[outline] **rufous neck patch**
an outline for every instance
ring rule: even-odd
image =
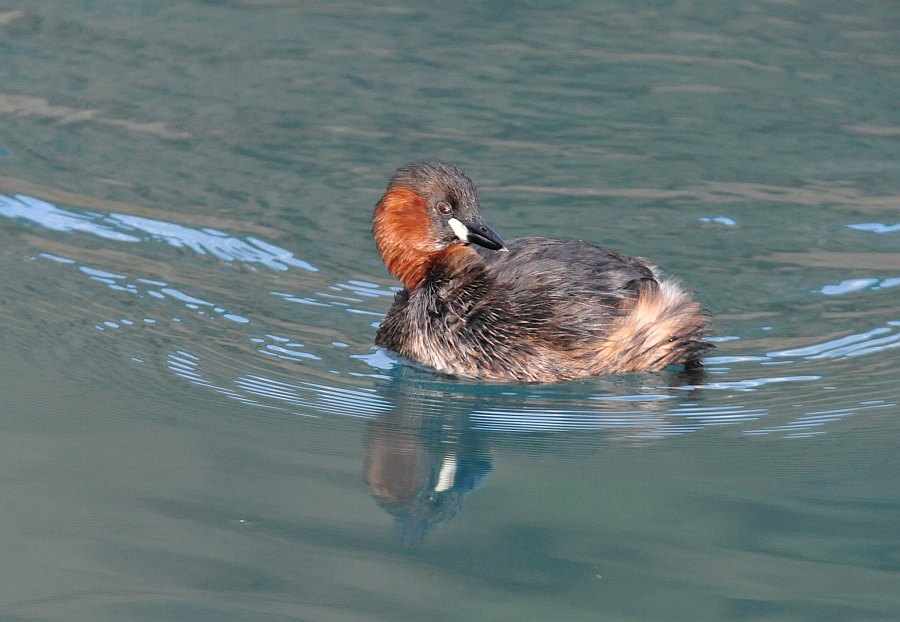
[[[428,214],[426,200],[411,189],[402,186],[390,189],[375,208],[373,230],[376,244],[389,271],[399,279],[408,290],[414,289],[422,283],[428,271],[436,262],[453,264],[469,256],[478,256],[466,246],[458,244],[448,245],[439,239],[439,233]]]
[[[430,255],[436,250],[432,226],[427,211],[426,200],[407,187],[396,187],[385,193],[375,210],[373,229],[376,244],[389,271],[399,279],[407,289],[413,289],[421,283],[430,262]]]

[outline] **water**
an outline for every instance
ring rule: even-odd
[[[263,2],[12,1],[0,13],[0,318],[0,446],[3,537],[0,543],[0,618],[12,620],[891,620],[900,618],[900,510],[897,358],[900,345],[900,129],[897,118],[900,17],[893,2],[718,2],[449,5]],[[651,258],[696,294],[713,316],[718,345],[702,378],[665,372],[542,386],[487,384],[445,378],[398,364],[371,347],[374,331],[396,288],[371,244],[370,213],[394,167],[423,157],[453,160],[475,177],[487,220],[505,238],[535,234],[579,238]]]

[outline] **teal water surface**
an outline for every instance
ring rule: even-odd
[[[900,620],[900,510],[897,358],[900,346],[900,12],[894,2],[447,3],[164,2],[11,1],[0,12],[0,410],[0,620]],[[487,221],[505,238],[532,235],[577,238],[649,258],[691,290],[711,313],[717,347],[700,376],[668,371],[549,385],[489,384],[443,377],[401,364],[372,346],[375,329],[397,290],[371,243],[370,212],[396,166],[423,158],[455,161],[475,179]]]

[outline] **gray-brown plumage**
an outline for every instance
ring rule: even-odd
[[[374,211],[375,240],[389,270],[405,284],[376,333],[376,344],[445,373],[484,379],[545,382],[616,373],[660,370],[671,364],[698,365],[701,355],[713,346],[706,340],[708,321],[700,306],[671,281],[661,281],[653,268],[643,259],[623,256],[585,243],[533,237],[513,240],[506,244],[482,221],[475,184],[456,167],[440,162],[413,163],[398,170]]]

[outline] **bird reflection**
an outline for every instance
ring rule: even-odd
[[[416,400],[419,409],[397,408],[371,421],[366,441],[367,452],[364,470],[364,478],[372,495],[381,507],[394,517],[400,543],[406,548],[416,548],[436,525],[451,519],[458,514],[467,495],[480,487],[491,468],[490,459],[480,442],[480,435],[471,429],[466,413],[471,410],[459,408],[458,399],[454,401],[453,408],[444,410],[441,403],[432,400]]]
[[[530,402],[554,403],[561,407],[555,414],[564,414],[567,406],[592,414],[601,431],[605,415],[611,417],[610,434],[635,434],[643,431],[654,437],[670,423],[666,405],[657,401],[615,403],[614,410],[598,402],[588,403],[583,389],[570,385],[508,385],[459,382],[445,377],[400,365],[392,369],[389,385],[379,392],[392,407],[370,421],[366,437],[366,457],[363,476],[371,495],[384,510],[394,517],[399,542],[406,548],[417,548],[436,526],[454,518],[461,510],[466,496],[481,486],[492,467],[488,448],[500,438],[473,424],[473,417],[484,417],[492,412],[528,412]],[[592,381],[590,388],[609,395],[635,395],[643,375],[611,377]],[[685,382],[695,383],[702,378],[703,370],[688,369],[667,372],[671,385],[684,387]],[[555,453],[567,445],[557,434],[549,440]],[[621,426],[621,416],[627,413],[635,418],[631,427]],[[592,436],[588,429],[573,433],[582,438]],[[684,392],[683,388],[677,392],[686,397],[695,397],[695,391]]]

